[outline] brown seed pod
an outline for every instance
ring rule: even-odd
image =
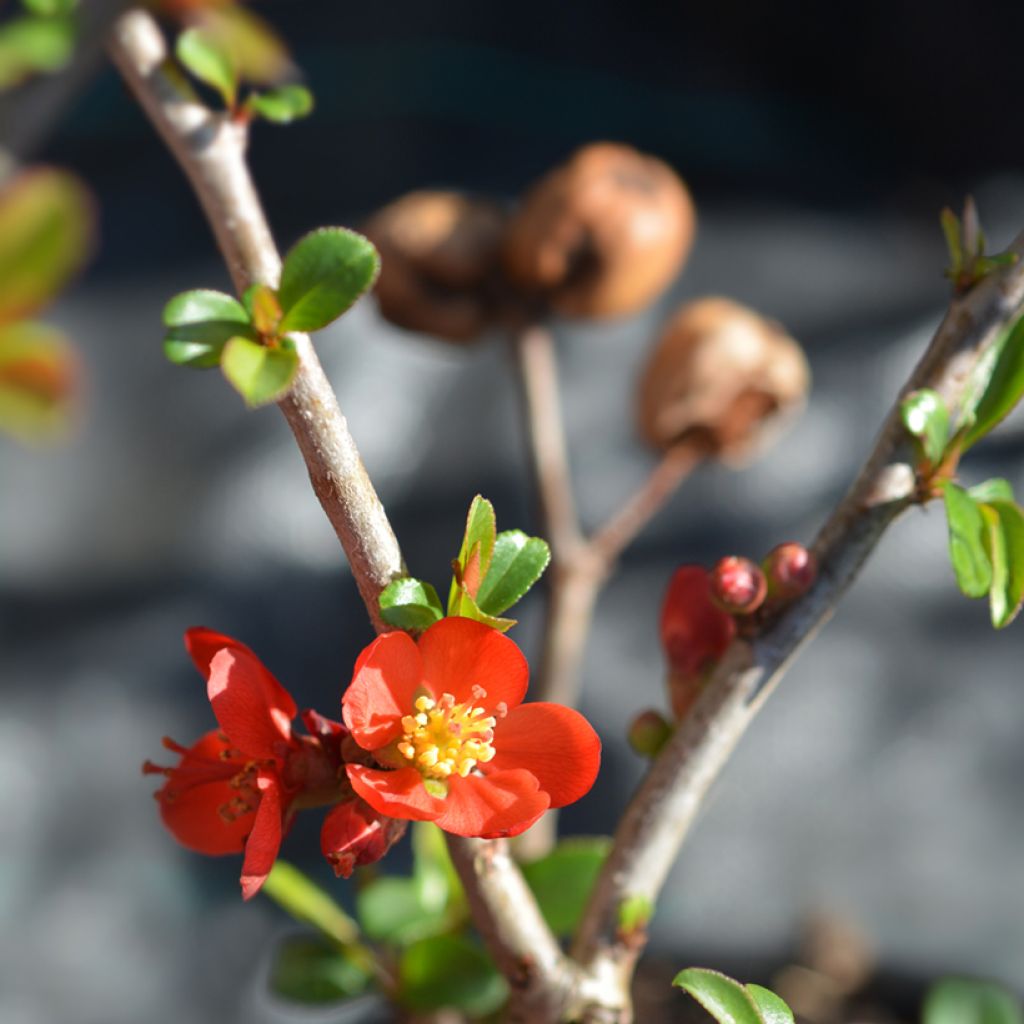
[[[497,204],[448,191],[419,191],[406,194],[378,211],[365,226],[365,232],[381,253],[382,268],[376,291],[382,314],[395,325],[457,342],[474,341],[494,320],[496,309],[494,281],[498,268],[505,215]]]
[[[709,454],[729,464],[742,465],[773,440],[779,429],[803,408],[810,383],[809,370],[801,347],[777,324],[726,298],[707,298],[684,304],[666,326],[640,378],[637,408],[638,427],[643,438],[655,448],[666,449],[683,440],[706,444]]]
[[[640,310],[654,300],[677,276],[691,248],[695,231],[695,212],[688,190],[668,164],[623,145],[599,142],[579,149],[566,163],[547,174],[530,191],[509,224],[504,250],[504,267],[513,284],[544,298],[556,312],[572,317],[596,318],[622,315]]]

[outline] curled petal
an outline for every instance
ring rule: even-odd
[[[392,844],[404,834],[406,822],[384,817],[362,800],[351,800],[331,808],[324,821],[321,832],[321,850],[338,877],[349,878],[355,867],[375,862],[383,857]]]
[[[248,900],[260,890],[275,861],[280,848],[283,831],[283,803],[278,779],[272,773],[260,773],[257,782],[260,800],[251,832],[245,846],[245,854],[241,877],[242,898]]]
[[[427,790],[419,773],[413,768],[402,768],[392,771],[378,770],[355,764],[348,764],[346,768],[349,779],[356,793],[381,814],[396,818],[414,820],[435,820],[444,811],[446,804],[444,799],[432,796]]]
[[[528,664],[515,642],[493,629],[476,621],[459,617],[446,617],[427,629],[419,640],[426,681],[435,695],[447,692],[453,695],[457,703],[470,703],[493,712],[501,703],[510,709],[521,703],[528,685]]]
[[[558,704],[542,702],[522,705],[512,710],[505,719],[498,722],[494,740],[495,756],[483,769],[489,773],[524,767],[537,778],[541,790],[549,794],[552,807],[562,807],[579,799],[589,791],[595,781],[600,765],[601,743],[595,731],[579,712]]]
[[[220,726],[235,746],[251,758],[272,758],[281,756],[283,746],[291,742],[291,721],[296,713],[295,703],[287,692],[247,648],[237,646],[220,649],[210,661],[207,693]]]
[[[410,713],[417,695],[423,685],[423,670],[421,658],[414,641],[405,632],[391,632],[380,637],[365,649],[358,660],[353,678],[342,699],[343,720],[357,743],[365,749],[374,750],[387,745],[402,733],[401,717]]]
[[[519,769],[497,772],[484,776],[472,775],[451,780],[444,813],[436,819],[436,824],[446,831],[459,835],[491,839],[518,835],[534,824],[550,805],[548,794],[539,790],[537,780],[530,771]]]

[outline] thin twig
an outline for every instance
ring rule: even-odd
[[[755,715],[801,647],[812,638],[833,613],[838,602],[889,525],[914,501],[914,476],[897,400],[884,424],[872,452],[852,486],[813,543],[820,569],[816,585],[752,640],[738,640],[727,653],[695,705],[655,763],[621,818],[612,850],[593,891],[573,946],[574,956],[587,971],[629,976],[644,937],[620,934],[619,912],[625,901],[636,898],[653,906],[707,791]],[[924,356],[900,393],[900,397],[926,386],[940,392],[950,409],[958,408],[974,367],[1024,305],[1024,259],[989,276],[963,297],[955,299]],[[1013,244],[1010,251],[1024,255],[1024,233]]]

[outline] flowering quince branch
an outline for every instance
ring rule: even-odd
[[[731,642],[698,697],[654,763],[620,821],[611,852],[595,886],[573,944],[573,956],[589,974],[610,973],[627,979],[642,945],[642,933],[621,927],[624,907],[652,906],[708,789],[764,701],[804,643],[810,640],[829,617],[888,526],[918,498],[910,439],[902,423],[901,404],[906,395],[926,387],[938,392],[949,408],[958,408],[971,385],[972,371],[997,343],[1024,304],[1024,265],[1019,261],[992,272],[966,293],[955,297],[933,340],[900,393],[859,475],[817,536],[811,551],[818,564],[817,581],[751,638],[740,636]],[[1011,245],[1009,252],[1024,256],[1023,233]]]

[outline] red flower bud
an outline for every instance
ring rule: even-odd
[[[816,559],[812,552],[795,542],[788,542],[779,545],[772,550],[764,560],[763,566],[767,581],[769,594],[774,597],[790,600],[800,596],[808,590],[816,580],[818,568]]]
[[[711,600],[721,609],[731,614],[748,615],[757,610],[763,602],[767,593],[767,582],[761,569],[749,559],[737,556],[728,556],[719,560],[712,571],[710,579],[710,588]]]
[[[405,833],[407,822],[382,816],[362,800],[357,799],[336,805],[326,816],[321,833],[321,849],[337,876],[346,878],[350,877],[355,867],[373,863],[381,859],[388,850]]]
[[[634,751],[642,756],[653,758],[659,753],[673,733],[673,727],[660,712],[650,709],[639,714],[634,720],[628,732],[628,740]]]

